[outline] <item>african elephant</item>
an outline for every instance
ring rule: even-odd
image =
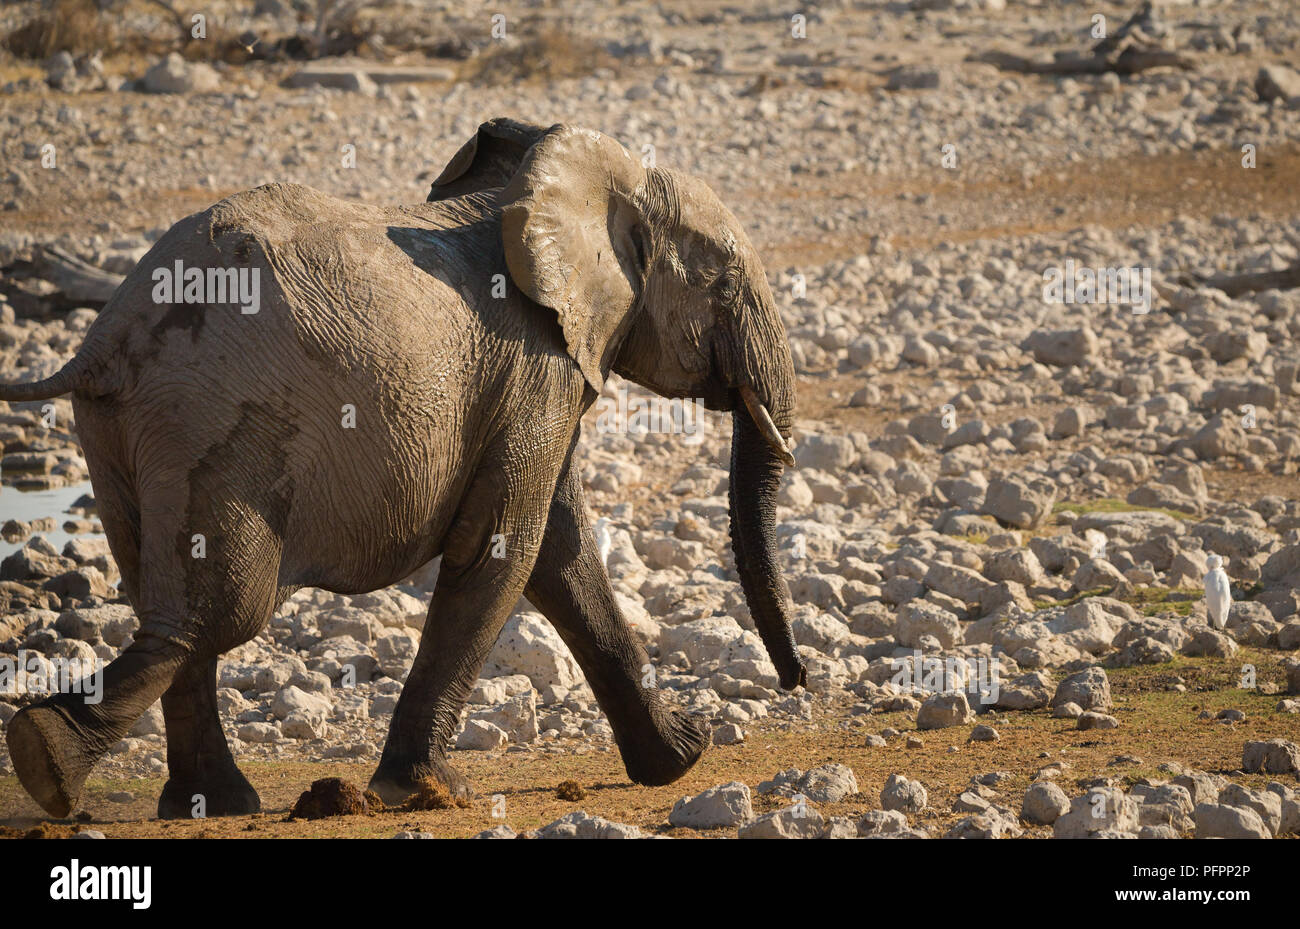
[[[668,398],[701,398],[710,410],[733,411],[730,511],[737,568],[751,613],[784,688],[802,684],[805,672],[791,633],[789,595],[775,558],[774,507],[782,466],[793,464],[790,438],[796,385],[787,338],[757,254],[737,221],[702,181],[676,171],[644,167],[618,143],[594,130],[493,120],[456,154],[424,204],[387,208],[344,202],[303,186],[272,184],[233,196],[174,225],[131,272],[95,321],[75,359],[45,381],[0,387],[0,400],[31,400],[70,392],[102,522],[140,626],[132,644],[104,670],[102,702],[92,705],[64,693],[19,711],[6,731],[13,764],[26,790],[52,815],[68,815],[94,762],[161,696],[170,773],[159,802],[160,817],[188,817],[193,794],[204,795],[208,815],[256,812],[260,798],[233,762],[217,712],[217,657],[258,634],[288,595],[306,585],[352,595],[392,585],[441,554],[442,563],[425,630],[370,786],[386,801],[400,801],[428,776],[467,796],[470,787],[447,763],[447,746],[469,691],[521,593],[543,612],[568,644],[610,721],[629,776],[641,784],[669,784],[689,769],[709,742],[706,729],[640,682],[647,656],[622,616],[590,530],[573,453],[581,420],[611,370]],[[249,279],[258,281],[258,299],[238,305],[228,298]]]

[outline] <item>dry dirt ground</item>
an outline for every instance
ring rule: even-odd
[[[1159,766],[1171,763],[1223,775],[1260,790],[1273,776],[1239,774],[1244,741],[1296,737],[1293,718],[1271,712],[1278,696],[1236,687],[1243,663],[1256,663],[1258,683],[1281,680],[1276,653],[1244,650],[1234,659],[1182,659],[1152,668],[1109,670],[1120,729],[1078,732],[1072,720],[1052,719],[1048,709],[980,717],[999,731],[999,742],[966,742],[974,724],[918,734],[906,713],[891,713],[845,718],[844,712],[818,712],[811,722],[779,730],[765,721],[751,725],[744,745],[712,746],[695,768],[672,786],[652,788],[630,784],[615,751],[563,756],[461,752],[454,759],[479,794],[465,810],[390,812],[309,821],[289,818],[297,797],[316,779],[338,776],[365,786],[372,764],[243,762],[243,770],[263,798],[263,814],[196,821],[159,821],[153,815],[163,779],[89,780],[83,793],[78,821],[49,822],[12,777],[0,778],[0,809],[13,812],[0,820],[0,837],[63,835],[87,827],[111,837],[389,837],[402,830],[429,832],[439,837],[468,837],[504,822],[517,832],[540,827],[578,808],[613,821],[639,826],[644,832],[679,837],[709,837],[716,833],[670,827],[667,816],[677,799],[735,779],[754,785],[791,766],[805,769],[828,762],[845,763],[854,770],[861,793],[840,803],[818,804],[822,815],[856,817],[879,806],[879,793],[889,775],[902,771],[927,785],[930,805],[915,821],[939,835],[966,814],[952,811],[953,802],[979,776],[1002,770],[1011,776],[997,785],[998,802],[1017,803],[1038,772],[1052,765],[1062,770],[1052,778],[1072,797],[1107,777],[1125,788],[1143,778],[1170,778]],[[864,735],[891,727],[904,733],[880,748],[863,747]],[[578,802],[557,799],[556,787],[567,780],[576,780],[587,796]],[[1224,709],[1241,709],[1247,719],[1230,725],[1210,719]],[[754,813],[763,814],[788,802],[754,795]],[[134,794],[134,802],[108,802],[107,795],[121,790]],[[1050,837],[1051,827],[1030,828],[1024,837]],[[919,735],[923,747],[906,748],[906,735]],[[1185,683],[1186,693],[1170,689],[1176,678]],[[504,797],[504,819],[492,817],[502,806],[496,796]]]

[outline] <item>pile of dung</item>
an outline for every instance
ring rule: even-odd
[[[570,779],[562,782],[556,787],[556,797],[561,800],[573,802],[580,801],[586,797],[586,792],[576,780]]]
[[[308,790],[301,794],[290,815],[290,819],[307,819],[311,820],[337,816],[364,814],[370,812],[370,806],[363,791],[352,782],[339,778],[328,778],[314,781]]]

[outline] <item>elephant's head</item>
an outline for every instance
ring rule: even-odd
[[[776,498],[783,465],[793,465],[790,437],[795,405],[795,378],[788,340],[760,261],[738,221],[701,180],[678,172],[645,166],[616,141],[595,131],[560,125],[548,129],[495,119],[463,148],[436,183],[430,200],[462,192],[478,176],[484,188],[515,167],[499,194],[505,257],[512,280],[530,299],[556,313],[570,356],[597,393],[611,370],[666,397],[701,398],[710,409],[733,411],[730,501],[733,550],[749,609],[784,688],[802,684],[806,674],[791,632],[789,592],[778,568],[774,530]]]

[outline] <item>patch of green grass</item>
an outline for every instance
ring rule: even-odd
[[[1139,700],[1158,715],[1171,712],[1192,697],[1197,710],[1206,709],[1214,713],[1226,708],[1244,709],[1251,717],[1282,719],[1275,709],[1287,675],[1281,664],[1284,653],[1242,646],[1232,658],[1211,660],[1178,654],[1169,661],[1154,665],[1137,665],[1125,668],[1106,668],[1113,692],[1125,702]],[[1271,682],[1272,686],[1249,689],[1241,687],[1242,669],[1247,666],[1254,667],[1260,685]],[[1189,693],[1178,693],[1167,686],[1175,675],[1182,678]]]
[[[1058,515],[1067,511],[1082,515],[1091,513],[1152,512],[1161,513],[1177,519],[1187,521],[1196,519],[1196,515],[1172,509],[1137,506],[1115,498],[1099,498],[1091,501],[1079,502],[1060,501],[1053,506],[1052,513]]]
[[[1185,617],[1191,614],[1195,605],[1203,597],[1203,592],[1195,588],[1148,588],[1137,588],[1133,594],[1123,599],[1148,617],[1171,611]]]
[[[1129,604],[1145,615],[1152,616],[1167,612],[1174,612],[1183,617],[1190,615],[1204,593],[1197,588],[1164,588],[1152,587],[1136,588],[1131,595],[1115,596],[1110,588],[1100,587],[1079,592],[1067,598],[1056,600],[1034,600],[1033,605],[1037,610],[1069,606],[1085,598],[1096,596],[1112,596]]]

